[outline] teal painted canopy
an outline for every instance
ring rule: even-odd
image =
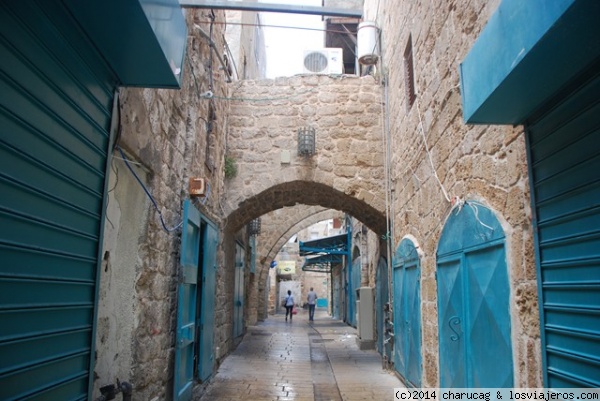
[[[529,116],[538,109],[568,81],[586,69],[600,54],[600,0],[503,0],[460,66],[461,85],[464,119],[467,123],[496,124],[521,124]]]
[[[118,77],[121,85],[126,86],[146,87],[179,88],[187,38],[187,28],[183,12],[177,0],[163,0],[159,2],[152,0],[111,0],[95,1],[63,0],[84,31]]]

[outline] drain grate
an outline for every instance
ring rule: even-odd
[[[273,333],[265,332],[251,332],[251,335],[256,336],[271,336],[272,334]]]
[[[313,383],[314,401],[342,401],[342,399],[335,376],[332,369],[324,342],[333,341],[332,339],[328,339],[316,338],[309,342],[310,346],[310,353],[311,367]]]

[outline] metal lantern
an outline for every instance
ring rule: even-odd
[[[298,155],[307,157],[315,154],[315,129],[308,127],[298,128]]]
[[[253,220],[248,224],[249,235],[254,236],[259,235],[261,230],[261,218],[257,218]]]

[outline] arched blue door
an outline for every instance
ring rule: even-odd
[[[440,387],[488,387],[513,387],[512,349],[510,332],[509,285],[506,261],[504,232],[491,210],[475,202],[468,202],[460,209],[455,209],[444,226],[437,252],[437,260]]]
[[[401,241],[396,252],[393,263],[394,274],[394,365],[399,374],[412,386],[421,387],[421,374],[422,370],[421,343],[420,259],[412,241],[406,238]]]

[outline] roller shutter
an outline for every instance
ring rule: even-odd
[[[600,95],[600,67],[598,63],[558,96],[536,116],[530,119],[526,125],[534,217],[540,296],[545,385],[549,387],[600,387]]]
[[[110,145],[109,135],[115,78],[61,2],[10,1],[0,3],[0,399],[71,400],[88,400],[93,357],[99,254],[103,221],[103,203],[108,152]]]

